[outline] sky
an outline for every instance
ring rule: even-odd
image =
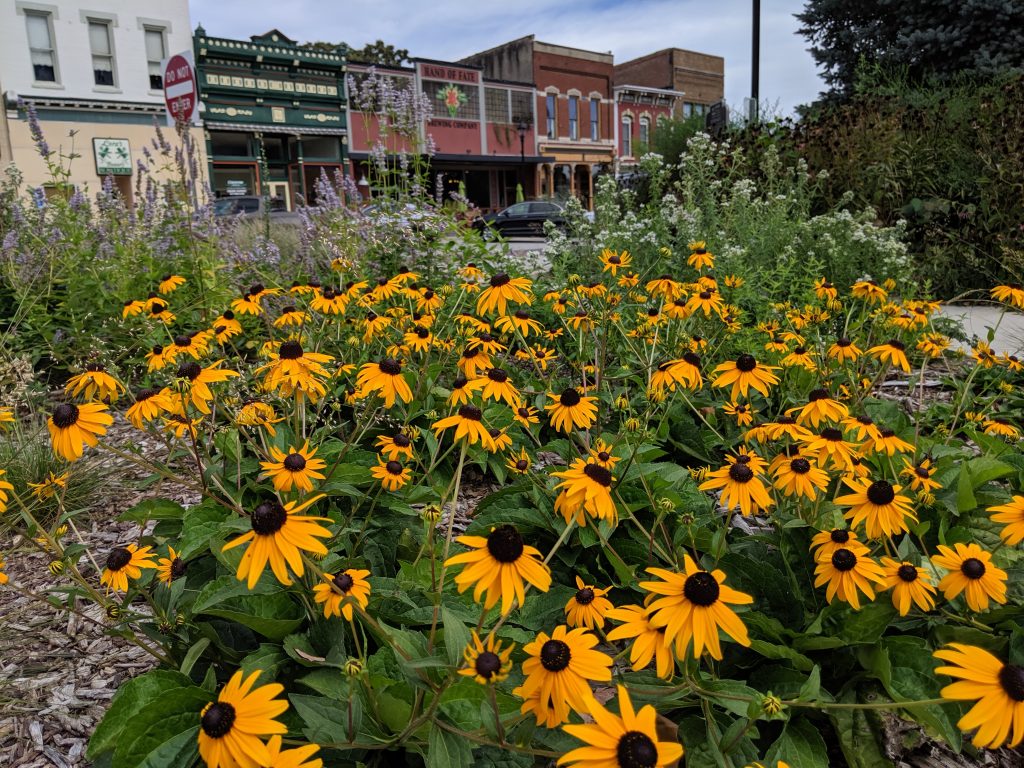
[[[619,62],[667,47],[678,47],[724,56],[726,67],[726,100],[739,109],[750,90],[751,60],[751,0],[520,0],[501,2],[482,0],[189,0],[193,26],[201,23],[209,35],[243,40],[274,28],[301,42],[317,41],[344,42],[355,48],[378,39],[410,51],[411,56],[451,61],[532,33],[538,40],[613,54]],[[796,34],[798,23],[792,15],[803,8],[803,0],[765,0],[762,4],[760,88],[762,103],[784,115],[791,115],[795,106],[812,101],[824,87],[803,37]]]

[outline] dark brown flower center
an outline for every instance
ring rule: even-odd
[[[216,702],[207,708],[201,719],[201,727],[205,734],[211,738],[218,739],[228,734],[231,730],[236,718],[235,708],[227,702]]]
[[[892,503],[895,497],[895,492],[891,484],[883,479],[872,483],[868,488],[866,494],[868,500],[873,504],[877,506],[884,506]]]
[[[595,595],[593,588],[589,587],[585,587],[585,588],[578,590],[575,596],[575,601],[581,605],[587,605],[594,601]]]
[[[251,286],[249,290],[249,294],[254,296],[263,292],[265,289],[264,285],[260,283],[256,283]]]
[[[841,442],[843,438],[842,432],[840,430],[833,428],[825,428],[819,435],[826,440],[834,442]]]
[[[841,337],[836,341],[836,345],[842,348],[846,347],[851,346],[852,342],[848,337]]]
[[[890,438],[895,436],[894,430],[887,428],[883,428],[879,430],[881,438]]]
[[[427,339],[431,333],[428,329],[421,326],[417,326],[414,330],[416,335],[421,339]]]
[[[706,301],[710,299],[713,295],[708,291],[703,291],[699,293],[699,299]]]
[[[810,462],[806,459],[801,457],[793,460],[790,463],[791,470],[795,473],[803,475],[808,473],[811,468]]]
[[[492,557],[500,563],[514,563],[522,556],[524,549],[524,543],[521,535],[514,526],[506,524],[498,527],[490,532],[487,538],[487,548]]]
[[[491,287],[496,288],[503,286],[509,283],[511,279],[508,274],[502,273],[494,276],[490,279],[490,283]]]
[[[834,568],[842,572],[847,572],[855,568],[857,561],[857,556],[851,550],[844,548],[839,548],[832,555],[831,561]]]
[[[892,339],[886,342],[888,346],[896,350],[901,351],[905,351],[905,346],[902,342]]]
[[[284,525],[287,519],[287,511],[278,501],[271,500],[259,504],[251,514],[251,528],[258,535],[272,535],[278,532]]]
[[[149,399],[159,394],[160,390],[153,388],[145,388],[138,391],[135,397],[137,402],[141,402]]]
[[[400,375],[401,371],[401,363],[393,358],[387,358],[379,363],[379,368],[382,373],[392,376]]]
[[[119,571],[130,563],[132,556],[131,551],[126,548],[120,547],[116,547],[109,552],[106,562],[106,568],[114,572]]]
[[[914,468],[914,472],[917,477],[923,479],[927,479],[930,477],[930,473],[929,469],[923,466],[919,465]]]
[[[684,582],[683,593],[686,599],[698,606],[705,607],[711,606],[719,599],[720,591],[719,584],[713,575],[705,571],[700,571],[689,576]]]
[[[488,371],[487,375],[489,379],[497,383],[505,383],[508,379],[508,375],[506,371],[500,368],[493,368]]]
[[[964,560],[961,565],[961,572],[968,578],[974,580],[980,579],[986,574],[986,566],[980,559],[971,557]]]
[[[394,445],[403,448],[410,446],[411,442],[410,438],[403,433],[399,433],[394,436],[393,441]]]
[[[850,539],[850,532],[845,529],[833,529],[830,533],[830,538],[833,543],[847,543]]]
[[[612,456],[606,451],[601,451],[597,454],[597,458],[602,462],[608,462]]]
[[[468,379],[465,377],[460,375],[454,380],[453,385],[453,389],[460,389],[464,387],[468,383]]]
[[[178,370],[178,377],[194,381],[198,378],[202,371],[201,367],[196,361],[190,361],[181,365]]]
[[[525,459],[519,459],[516,463],[516,469],[521,472],[525,472],[529,466],[529,462]]]
[[[553,639],[545,642],[541,648],[540,653],[540,660],[543,667],[550,672],[558,672],[567,668],[571,660],[571,651],[569,646],[565,642]]]
[[[616,750],[616,757],[619,768],[654,768],[657,764],[658,753],[656,745],[648,735],[639,731],[628,731],[620,737]]]
[[[574,388],[567,388],[560,394],[559,401],[562,406],[569,407],[573,407],[577,405],[581,402],[581,397],[578,391]]]
[[[912,582],[918,579],[918,572],[915,566],[907,564],[903,564],[897,569],[897,574],[900,579],[905,582]]]
[[[175,557],[171,562],[169,571],[171,580],[174,580],[182,577],[186,571],[186,563],[179,558]]]
[[[303,357],[303,350],[299,342],[293,340],[282,343],[279,352],[279,358],[283,360],[286,359],[297,359]]]
[[[233,320],[235,316],[232,310],[227,310],[222,313],[223,320]]]
[[[688,352],[683,355],[682,359],[689,364],[695,367],[699,367],[700,363],[700,357],[696,353]]]
[[[756,368],[757,364],[756,359],[751,354],[742,354],[737,358],[735,363],[737,368],[742,372],[751,372]]]
[[[1024,667],[1007,663],[999,672],[998,679],[1001,686],[1008,696],[1015,702],[1024,702]]]
[[[286,470],[293,472],[297,472],[303,470],[306,466],[306,460],[304,456],[299,453],[293,453],[286,456],[283,461],[283,465]]]
[[[514,314],[515,318],[522,320],[526,320],[530,318],[530,314],[527,310],[519,309]]]
[[[480,408],[471,404],[467,404],[460,407],[458,414],[461,418],[476,421],[480,421],[482,417],[482,413]]]
[[[593,481],[605,487],[610,487],[612,480],[611,472],[606,468],[596,464],[589,463],[584,468],[584,474]]]
[[[489,651],[483,651],[477,658],[474,664],[474,668],[477,674],[485,679],[490,680],[501,668],[501,658],[496,654]]]
[[[78,421],[79,415],[79,409],[75,404],[67,403],[62,403],[55,408],[52,415],[52,419],[55,426],[60,429],[64,429],[73,425]]]
[[[348,593],[352,588],[354,584],[354,580],[350,574],[343,572],[335,576],[332,583],[343,593]]]
[[[385,467],[388,473],[392,475],[401,475],[403,471],[402,465],[398,461],[392,460],[386,463]]]
[[[810,392],[808,396],[809,402],[812,402],[823,399],[829,399],[829,392],[825,389],[815,389]]]
[[[732,481],[740,483],[747,483],[753,479],[754,473],[747,464],[738,462],[731,465],[729,471],[729,477]]]

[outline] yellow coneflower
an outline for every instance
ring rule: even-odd
[[[554,504],[555,512],[562,515],[567,524],[574,519],[581,526],[586,525],[586,516],[607,521],[613,525],[617,522],[617,511],[611,495],[611,486],[615,479],[608,468],[582,458],[576,458],[568,470],[557,472],[552,472],[552,476],[563,479],[554,489],[561,491]]]
[[[788,367],[800,367],[812,372],[817,371],[817,365],[814,360],[814,352],[808,348],[803,346],[798,346],[781,360],[781,365]]]
[[[2,554],[0,554],[0,586],[7,584],[9,581],[8,575],[4,572],[6,567],[6,562]]]
[[[467,378],[472,379],[478,378],[481,372],[492,367],[491,360],[489,356],[481,349],[477,348],[467,347],[463,352],[457,363],[459,368]]]
[[[311,450],[307,441],[301,448],[289,447],[287,453],[274,446],[269,447],[270,461],[261,461],[260,466],[264,471],[261,477],[272,479],[275,490],[282,492],[289,492],[294,488],[303,493],[313,492],[313,479],[322,480],[326,477],[319,471],[326,467],[326,461],[315,457],[316,449]]]
[[[112,403],[116,401],[120,393],[124,388],[114,377],[107,373],[104,366],[98,363],[88,363],[83,372],[70,378],[65,387],[65,392],[72,397],[82,396],[84,400],[107,400]]]
[[[64,403],[56,407],[47,421],[48,430],[51,437],[53,452],[68,461],[75,461],[83,455],[83,446],[96,447],[98,438],[106,433],[106,429],[113,423],[113,417],[107,413],[107,407],[101,403],[90,403],[79,405]]]
[[[125,414],[126,419],[134,426],[139,429],[143,429],[145,424],[155,420],[162,415],[174,411],[176,407],[174,394],[167,388],[160,389],[146,388],[135,393],[135,403],[129,407]]]
[[[693,293],[689,298],[686,305],[687,312],[692,315],[698,312],[703,312],[705,317],[710,317],[713,312],[716,316],[720,316],[724,313],[723,300],[718,292],[705,290],[699,292]]]
[[[216,701],[207,705],[201,712],[198,742],[200,755],[208,768],[254,768],[258,766],[282,766],[281,762],[274,760],[261,737],[285,735],[288,727],[274,719],[288,709],[288,702],[277,698],[284,690],[283,686],[276,683],[255,687],[263,671],[255,670],[246,678],[241,670],[237,670],[220,692]]]
[[[677,384],[693,391],[701,389],[703,385],[703,380],[700,368],[701,360],[695,352],[691,351],[686,353],[680,358],[669,361],[658,368],[674,383],[669,389],[674,391],[674,385]]]
[[[397,399],[404,403],[409,403],[413,398],[413,394],[402,372],[402,362],[393,358],[387,358],[377,363],[367,363],[360,368],[357,378],[356,385],[360,396],[365,397],[373,393],[377,393],[382,397],[386,408],[392,408]]]
[[[474,586],[473,600],[478,603],[484,595],[484,607],[490,610],[500,599],[502,616],[509,612],[517,600],[521,607],[525,599],[524,581],[543,592],[547,592],[551,584],[551,574],[538,549],[525,544],[521,535],[514,526],[506,524],[492,529],[486,537],[464,535],[456,538],[457,542],[467,547],[470,551],[452,556],[445,563],[445,567],[456,565],[466,566],[454,578],[460,594],[470,587]]]
[[[484,289],[478,298],[477,305],[477,315],[485,315],[493,311],[497,314],[504,315],[509,303],[522,304],[532,304],[533,296],[531,291],[532,281],[522,277],[512,278],[504,273],[491,277],[488,287]]]
[[[1009,303],[1019,309],[1024,309],[1024,287],[1018,284],[1010,284],[1006,285],[1000,285],[991,289],[991,295],[995,300]]]
[[[509,456],[505,465],[513,474],[526,474],[530,469],[532,462],[530,457],[525,448],[520,448],[518,454],[514,453]]]
[[[375,444],[381,454],[388,460],[397,460],[401,458],[410,459],[414,458],[414,451],[412,445],[412,438],[404,431],[399,431],[392,436],[384,435],[378,436]]]
[[[577,388],[569,387],[564,390],[558,395],[549,392],[548,397],[555,401],[545,406],[545,410],[549,412],[552,426],[559,431],[570,433],[577,429],[588,429],[596,422],[597,412],[597,397],[582,395]]]
[[[931,558],[934,564],[950,572],[943,577],[938,586],[944,593],[947,600],[952,600],[963,592],[969,608],[978,612],[987,610],[990,600],[1003,605],[1006,601],[1006,587],[1007,573],[992,563],[991,554],[976,544],[955,543],[953,548],[943,545],[938,545],[939,554]]]
[[[347,621],[353,621],[353,602],[366,609],[372,588],[367,579],[370,574],[370,570],[348,568],[334,575],[323,574],[323,582],[313,586],[314,602],[323,605],[324,618],[343,616]]]
[[[770,387],[778,383],[780,379],[772,372],[778,368],[770,366],[760,365],[752,355],[742,354],[734,361],[730,361],[717,366],[714,371],[717,376],[713,383],[714,387],[722,388],[732,386],[730,399],[735,401],[740,397],[747,397],[748,391],[752,388],[767,397]]]
[[[463,656],[465,667],[457,671],[461,675],[471,678],[476,682],[482,685],[489,685],[498,683],[506,679],[511,671],[512,666],[511,655],[515,648],[514,644],[509,644],[506,648],[492,632],[483,643],[475,629],[471,633],[470,643],[464,648]]]
[[[243,333],[243,329],[241,324],[235,317],[234,311],[226,310],[212,323],[211,329],[217,342],[223,345],[232,338]]]
[[[27,483],[32,490],[33,495],[42,502],[61,494],[66,490],[70,474],[67,472],[59,474],[50,471],[44,479],[38,483]],[[13,487],[6,483],[0,482],[0,485],[6,486],[8,490],[13,490]],[[6,495],[0,494],[3,497],[0,502],[6,502]],[[0,475],[5,473],[0,469]],[[0,503],[0,507],[4,506]]]
[[[860,442],[873,442],[881,437],[881,430],[869,416],[863,414],[858,416],[849,416],[843,420],[842,425],[845,429],[847,433],[851,434],[851,439]]]
[[[797,422],[802,425],[807,424],[817,429],[823,421],[834,422],[839,422],[850,414],[847,406],[832,398],[827,389],[819,388],[811,391],[808,396],[808,402],[805,406],[788,409],[787,414],[797,413]]]
[[[190,440],[196,440],[198,436],[198,427],[202,421],[202,417],[190,418],[183,414],[175,412],[161,418],[164,431],[175,436],[176,438],[181,439],[188,433]]]
[[[146,308],[146,302],[141,300],[128,300],[123,303],[122,312],[122,319],[127,319],[128,317],[141,315]]]
[[[568,721],[570,709],[580,713],[587,712],[593,699],[589,682],[607,682],[611,680],[612,658],[595,649],[599,638],[583,628],[570,629],[561,624],[549,635],[541,631],[533,641],[522,648],[529,657],[522,666],[526,679],[513,693],[525,700],[521,708],[522,713],[533,712],[538,725],[552,727]]]
[[[416,292],[416,307],[418,311],[434,314],[443,306],[444,300],[442,296],[429,288],[423,288]]]
[[[972,742],[975,746],[996,749],[1004,745],[1012,749],[1024,741],[1024,667],[1004,662],[980,647],[951,642],[948,647],[935,651],[933,656],[954,666],[937,667],[935,672],[960,679],[941,690],[940,695],[945,698],[977,702],[958,722],[958,727],[965,731],[976,730]]]
[[[1007,438],[1013,440],[1019,439],[1021,435],[1019,428],[1015,426],[1005,419],[1000,417],[994,417],[983,421],[984,432],[987,434]]]
[[[158,292],[165,295],[174,292],[177,288],[186,283],[186,280],[183,276],[168,274],[162,277],[158,285]]]
[[[726,275],[723,281],[726,287],[736,289],[742,287],[745,283],[744,278],[736,275]]]
[[[788,496],[805,497],[811,501],[817,500],[818,491],[824,491],[829,482],[829,476],[824,470],[813,465],[808,459],[800,456],[781,462],[774,475],[775,479],[774,486]]]
[[[412,351],[416,352],[425,353],[431,348],[433,341],[433,336],[428,328],[421,325],[417,325],[409,331],[404,334],[403,339],[404,344]]]
[[[291,749],[282,750],[282,737],[275,734],[267,741],[266,745],[270,759],[269,765],[275,768],[322,768],[324,762],[319,758],[308,760],[320,749],[319,745],[309,744]]]
[[[665,768],[670,765],[678,765],[685,750],[679,743],[662,739],[657,727],[657,714],[653,706],[647,704],[636,713],[625,687],[618,685],[619,715],[612,714],[595,700],[591,703],[589,712],[595,722],[579,725],[567,724],[562,727],[565,732],[583,742],[585,746],[569,751],[558,760],[558,765],[572,765],[579,768]]]
[[[180,557],[173,547],[168,546],[168,556],[164,558],[160,558],[156,566],[157,572],[157,579],[162,583],[168,586],[175,580],[180,578],[185,575],[186,569],[186,563]]]
[[[539,424],[538,412],[536,407],[520,403],[515,406],[513,412],[514,419],[525,428],[529,429],[531,424]]]
[[[152,372],[163,369],[168,364],[168,360],[165,356],[165,349],[160,345],[154,345],[145,357],[147,364],[147,371]]]
[[[280,314],[273,322],[274,327],[278,328],[291,327],[301,327],[309,317],[307,313],[293,306],[287,306],[282,309]]]
[[[326,315],[343,315],[351,298],[345,293],[339,293],[332,287],[328,286],[316,291],[309,305],[313,311]]]
[[[910,479],[910,488],[920,494],[928,494],[943,486],[932,478],[933,470],[931,460],[927,458],[915,463],[904,457],[903,461],[904,467],[900,474]]]
[[[447,399],[448,406],[462,405],[469,404],[471,397],[471,392],[467,389],[468,379],[461,374],[453,381],[450,395]]]
[[[743,516],[747,516],[767,509],[773,505],[774,501],[769,494],[761,479],[757,475],[758,469],[750,464],[750,456],[742,455],[735,461],[709,474],[708,479],[699,485],[699,489],[704,491],[721,489],[720,505],[727,510],[738,508]]]
[[[179,356],[188,355],[194,360],[199,360],[209,352],[209,345],[212,334],[206,331],[201,331],[190,334],[179,334],[173,338],[171,346],[167,347],[164,354],[169,362],[175,362]]]
[[[135,544],[130,544],[125,547],[115,547],[108,554],[105,565],[100,577],[100,583],[116,591],[123,592],[127,591],[129,579],[137,579],[141,577],[143,568],[156,568],[157,564],[152,559],[151,546],[139,547]]]
[[[630,647],[630,662],[634,671],[644,670],[654,659],[656,674],[663,679],[670,679],[674,670],[673,643],[666,638],[665,627],[654,627],[650,622],[651,613],[648,607],[637,605],[629,605],[610,609],[606,614],[606,618],[622,623],[607,633],[607,640],[612,641],[627,639],[632,640]]]
[[[726,574],[720,570],[704,571],[688,554],[684,554],[684,573],[677,573],[661,568],[646,568],[647,572],[661,580],[640,582],[640,587],[652,593],[648,604],[652,626],[665,628],[666,639],[674,643],[677,658],[684,660],[691,645],[694,658],[699,658],[705,649],[717,660],[722,660],[719,629],[740,645],[749,646],[750,642],[745,625],[729,606],[752,604],[753,597],[725,585]]]
[[[714,255],[707,250],[703,242],[690,243],[690,254],[687,259],[688,266],[698,270],[714,268]]]
[[[857,535],[853,530],[837,528],[827,531],[820,531],[812,537],[810,548],[816,559],[822,556],[830,556],[838,549],[843,548],[851,550],[857,555],[869,553],[869,549],[857,539]]]
[[[1024,540],[1024,496],[1013,495],[1011,501],[1005,504],[990,507],[986,510],[991,516],[992,520],[1004,526],[1000,532],[1000,536],[1007,545],[1015,546]]]
[[[186,383],[185,397],[202,414],[209,415],[211,411],[209,404],[214,397],[209,385],[215,383],[223,382],[239,375],[236,371],[219,369],[224,361],[220,360],[212,363],[204,368],[193,360],[179,366],[177,377]]]
[[[614,606],[605,596],[611,588],[598,588],[593,585],[588,585],[580,577],[575,576],[577,591],[569,600],[564,607],[567,625],[572,628],[583,627],[590,629],[597,627],[603,627],[606,614]]]
[[[900,493],[902,487],[881,479],[873,482],[868,479],[846,477],[843,482],[854,492],[836,498],[834,502],[837,506],[850,508],[844,515],[853,527],[864,524],[867,537],[871,539],[893,536],[908,529],[908,521],[916,521],[911,500]]]
[[[914,446],[901,438],[891,429],[886,428],[879,428],[878,433],[867,448],[865,455],[871,452],[892,456],[898,453],[913,453],[915,449]]]
[[[251,530],[222,546],[223,551],[248,543],[235,574],[239,580],[246,580],[249,590],[255,586],[268,563],[279,582],[289,587],[293,582],[288,573],[289,566],[299,578],[305,573],[301,552],[309,552],[315,555],[327,555],[326,547],[317,538],[330,538],[331,532],[318,523],[331,521],[327,518],[307,516],[298,514],[323,498],[321,493],[306,500],[299,506],[295,500],[284,505],[275,500],[264,501],[257,505],[250,515]]]
[[[271,437],[276,436],[276,430],[273,425],[284,420],[284,417],[278,416],[272,406],[267,403],[257,400],[245,402],[235,418],[236,425],[251,427],[263,427]]]
[[[623,250],[620,254],[610,249],[605,248],[602,251],[600,258],[602,265],[602,272],[610,272],[612,276],[616,276],[619,269],[626,269],[632,264],[632,258],[628,251]]]
[[[14,486],[9,482],[2,479],[6,474],[6,470],[0,468],[0,513],[7,512],[8,492],[14,492]],[[29,485],[32,486],[31,482]]]
[[[585,309],[579,309],[570,317],[565,322],[575,330],[585,333],[596,327],[593,319]]]
[[[891,339],[886,342],[868,349],[868,354],[884,362],[890,363],[893,367],[897,367],[908,373],[912,370],[905,352],[905,345],[901,342],[895,339]]]
[[[843,432],[833,427],[827,427],[816,434],[807,434],[800,438],[806,452],[815,456],[818,464],[824,468],[831,466],[841,470],[848,470],[853,466],[854,456],[854,446],[844,440]]]
[[[746,404],[731,402],[721,407],[724,413],[734,418],[738,427],[750,426],[753,422],[753,418],[759,411]]]
[[[817,298],[822,301],[835,300],[838,294],[837,287],[822,276],[814,282],[814,290]]]
[[[862,280],[855,282],[851,289],[852,295],[857,298],[865,299],[870,303],[881,303],[887,298],[888,292],[874,280]]]
[[[489,368],[484,376],[471,380],[466,387],[467,391],[472,392],[481,391],[481,395],[484,402],[490,399],[506,402],[510,407],[516,407],[520,399],[519,392],[509,379],[507,371],[501,368]]]
[[[931,583],[931,576],[921,568],[907,561],[899,562],[888,557],[882,557],[881,562],[884,570],[885,586],[892,589],[892,603],[902,616],[906,616],[912,604],[916,604],[922,611],[927,612],[935,608],[934,594],[936,589]]]
[[[394,492],[405,486],[411,478],[412,474],[411,470],[396,460],[386,460],[378,455],[378,464],[370,469],[373,478],[380,481],[385,490]]]
[[[679,297],[684,293],[684,287],[668,274],[664,274],[646,283],[645,290],[653,297],[661,297],[668,301]]]
[[[457,441],[465,439],[471,446],[479,441],[485,449],[490,449],[493,445],[489,432],[482,422],[482,410],[477,406],[468,403],[461,406],[455,414],[441,419],[434,423],[432,428],[439,439],[440,433],[452,427],[456,427],[454,439]]]
[[[815,577],[814,587],[819,587],[827,583],[826,598],[830,604],[835,597],[849,604],[855,611],[860,609],[860,592],[869,600],[874,600],[875,591],[871,583],[885,585],[885,577],[880,566],[865,553],[859,554],[848,548],[837,548],[830,555],[820,550],[816,557]]]
[[[861,349],[850,339],[846,337],[841,337],[828,348],[827,353],[828,357],[835,360],[841,364],[847,362],[855,362],[863,353]]]
[[[544,347],[537,344],[531,348],[532,359],[535,360],[542,371],[546,371],[549,363],[553,362],[558,357],[552,350]]]

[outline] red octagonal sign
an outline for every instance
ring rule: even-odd
[[[168,61],[163,74],[165,102],[170,115],[178,122],[190,122],[197,105],[198,94],[195,74],[192,66],[186,58],[179,54],[171,57]]]

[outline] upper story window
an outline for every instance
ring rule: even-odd
[[[532,129],[534,122],[534,94],[529,91],[511,91],[511,118],[513,123],[525,122]]]
[[[600,139],[599,117],[600,105],[600,101],[595,98],[590,98],[590,136],[591,140],[596,141]]]
[[[88,26],[94,82],[98,86],[115,86],[113,48],[111,39],[109,22],[89,19]]]
[[[625,115],[621,119],[622,141],[622,152],[624,157],[628,157],[632,156],[632,128],[633,120],[631,116]]]
[[[568,102],[569,138],[575,140],[579,138],[579,97],[575,96],[569,96]]]
[[[683,117],[688,119],[692,116],[693,112],[693,104],[689,102],[683,102]]]
[[[144,30],[149,82],[150,90],[163,90],[163,83],[161,66],[161,61],[166,58],[165,29],[146,26]]]
[[[48,12],[26,11],[25,16],[33,74],[35,82],[57,82],[57,65],[51,25],[51,16]]]
[[[639,140],[641,144],[646,146],[649,145],[650,137],[650,120],[646,117],[641,117],[639,121]]]
[[[556,114],[557,96],[554,94],[548,94],[546,97],[546,134],[548,138],[556,138]]]

